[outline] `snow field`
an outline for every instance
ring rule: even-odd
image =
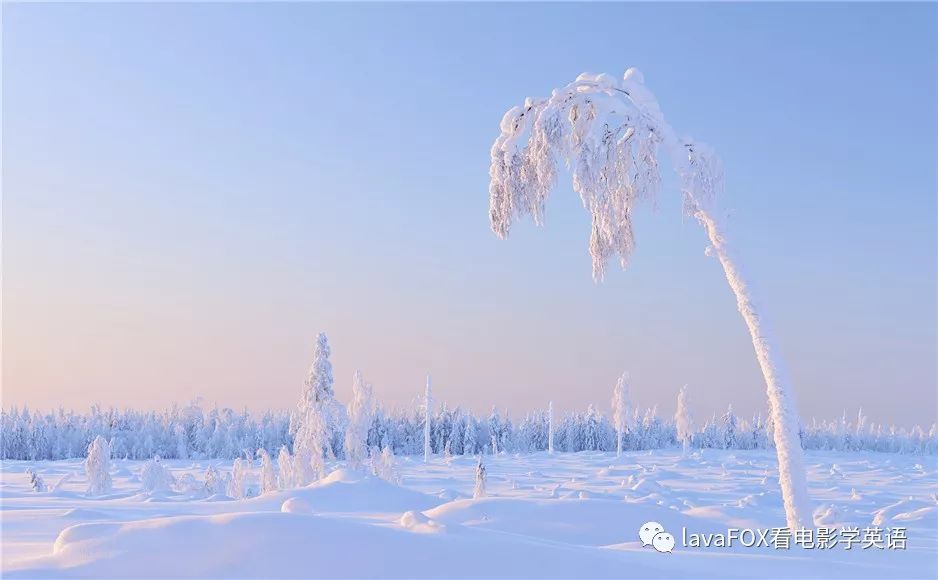
[[[485,456],[487,498],[472,499],[477,458],[432,456],[426,466],[421,456],[396,458],[394,483],[330,462],[327,477],[305,488],[276,491],[241,500],[203,492],[188,476],[200,483],[209,464],[226,473],[232,462],[165,460],[176,482],[171,490],[143,492],[141,461],[112,460],[113,493],[95,498],[86,496],[88,482],[80,461],[3,462],[0,484],[3,578],[72,577],[545,577],[787,577],[935,577],[938,572],[938,471],[934,457],[868,453],[808,452],[805,457],[817,525],[905,527],[909,538],[907,550],[769,548],[693,548],[681,546],[681,527],[689,533],[720,533],[731,527],[771,528],[785,524],[774,455],[771,451],[704,451],[682,457],[680,451],[607,453],[599,452]],[[641,545],[637,529],[646,521],[659,521],[678,541],[673,554],[661,554]],[[26,470],[33,469],[45,479],[49,492],[32,492]],[[255,461],[245,483],[252,492],[260,491],[260,464]]]

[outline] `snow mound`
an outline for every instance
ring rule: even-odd
[[[63,530],[56,542],[54,555],[32,561],[29,570],[5,569],[3,577],[85,577],[108,578],[150,577],[281,578],[438,578],[443,570],[457,570],[460,577],[525,577],[564,578],[577,577],[586,568],[592,578],[620,578],[624,567],[643,577],[653,573],[653,559],[644,564],[630,563],[625,555],[611,551],[561,545],[478,530],[464,530],[461,534],[413,533],[433,526],[431,519],[414,511],[404,515],[407,530],[340,518],[316,517],[270,512],[201,516],[179,516],[129,522],[80,524]],[[351,545],[368,557],[348,557]],[[466,556],[485,553],[485,558]]]
[[[292,497],[284,501],[281,507],[281,512],[286,513],[313,513],[313,507],[306,499],[299,497]]]
[[[449,489],[442,489],[437,495],[438,498],[448,502],[458,499],[463,499],[469,497],[467,494],[461,493],[455,490]]]
[[[843,516],[840,509],[831,503],[827,505],[822,505],[814,511],[813,517],[815,526],[822,527],[837,527],[838,524],[842,524]]]
[[[399,521],[401,527],[419,533],[439,533],[445,530],[445,525],[431,519],[422,513],[412,510],[403,514]]]
[[[64,512],[60,517],[65,518],[79,520],[95,520],[106,519],[109,517],[106,513],[96,510],[84,508],[71,508]]]
[[[930,525],[934,528],[938,522],[938,512],[935,505],[910,498],[906,500],[902,500],[878,510],[874,512],[874,516],[872,520],[872,525],[883,527],[893,524],[904,526],[911,522],[919,521],[930,517],[931,520]]]
[[[374,476],[347,469],[337,469],[324,478],[305,487],[266,494],[244,501],[245,505],[254,508],[281,510],[296,508],[301,510],[304,504],[318,514],[363,512],[376,513],[400,513],[411,510],[424,510],[440,504],[443,500],[428,494],[408,489]]]
[[[651,478],[640,478],[631,488],[632,491],[640,493],[661,493],[666,492],[667,488],[663,485]]]
[[[473,500],[457,500],[424,512],[430,518],[446,524],[488,529],[578,545],[602,546],[640,540],[637,535],[638,526],[644,521],[658,521],[668,529],[680,529],[684,525],[699,531],[721,531],[721,525],[685,515],[675,510],[663,510],[657,504],[640,504],[599,499],[581,499],[577,501],[556,501],[535,499],[498,497]]]

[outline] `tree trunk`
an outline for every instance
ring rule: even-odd
[[[726,241],[714,217],[698,207],[695,217],[706,229],[712,248],[722,265],[728,282],[736,297],[738,309],[747,324],[755,351],[766,385],[771,414],[774,424],[774,438],[779,468],[779,478],[785,509],[788,527],[793,530],[804,527],[813,528],[813,518],[808,495],[799,431],[799,424],[792,391],[783,378],[779,366],[779,355],[774,352],[765,323],[757,311],[744,278],[729,253]]]

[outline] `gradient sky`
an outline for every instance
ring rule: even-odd
[[[237,408],[286,408],[298,398],[317,331],[326,330],[332,343],[339,398],[348,399],[353,369],[360,367],[386,405],[409,404],[431,370],[438,399],[482,411],[494,404],[518,414],[553,400],[562,409],[608,404],[617,374],[631,371],[633,401],[672,413],[678,387],[689,383],[698,417],[733,406],[744,415],[766,408],[765,391],[746,330],[717,260],[704,256],[705,233],[682,214],[674,181],[668,173],[657,206],[638,213],[637,248],[628,271],[612,268],[599,286],[590,277],[588,217],[566,180],[550,199],[545,229],[522,223],[505,242],[490,233],[487,214],[489,150],[503,112],[529,95],[542,96],[584,71],[614,73],[638,65],[677,131],[708,141],[724,160],[732,239],[773,325],[804,417],[833,418],[862,406],[873,421],[931,424],[938,415],[936,367],[936,197],[938,146],[938,5],[732,4],[697,5],[157,5],[3,5],[3,405],[160,407],[195,397]]]

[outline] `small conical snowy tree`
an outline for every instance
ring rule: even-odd
[[[29,477],[31,489],[36,492],[43,492],[47,491],[46,485],[42,477],[37,473],[31,469],[27,469],[27,476]]]
[[[732,404],[729,404],[726,412],[721,418],[721,429],[722,445],[724,449],[736,448],[737,440],[736,434],[737,428],[737,419],[732,408]]]
[[[141,471],[141,478],[142,490],[145,492],[161,492],[168,491],[176,481],[163,463],[159,455],[156,455],[153,459],[146,462]]]
[[[467,418],[464,432],[463,449],[463,455],[473,455],[476,451],[477,444],[476,419],[470,414]]]
[[[483,463],[482,456],[479,454],[475,477],[475,485],[473,495],[474,500],[486,497],[486,469]]]
[[[209,466],[206,471],[204,477],[205,477],[204,488],[205,492],[209,495],[214,495],[221,492],[221,479],[218,471],[215,466]]]
[[[319,333],[313,361],[305,383],[305,389],[294,414],[291,429],[294,433],[294,446],[292,472],[293,486],[304,486],[324,476],[325,472],[324,458],[327,449],[331,449],[330,443],[331,433],[329,422],[331,415],[327,418],[325,410],[331,410],[334,399],[332,367],[329,357],[331,352],[325,333]]]
[[[293,471],[293,458],[285,445],[280,448],[278,456],[278,477],[280,489],[290,489],[297,486]]]
[[[675,415],[675,422],[678,440],[682,443],[682,455],[686,455],[690,440],[693,433],[693,416],[689,406],[689,398],[687,392],[687,384],[679,390],[677,401],[677,407]]]
[[[314,353],[314,357],[305,384],[306,388],[305,395],[308,398],[318,402],[334,398],[334,382],[332,365],[330,359],[331,351],[326,333],[322,332],[318,335]]]
[[[110,472],[110,445],[103,437],[99,435],[90,444],[85,462],[85,469],[88,479],[89,484],[87,493],[92,496],[105,494],[110,492],[112,488],[112,482]]]
[[[353,469],[359,469],[364,463],[367,457],[367,446],[368,434],[374,418],[375,408],[371,385],[364,382],[360,371],[355,371],[353,378],[353,399],[349,409],[349,419],[346,431],[345,447],[349,467]]]
[[[628,373],[625,372],[619,377],[615,386],[612,399],[613,417],[616,434],[616,451],[617,457],[621,456],[622,448],[623,438],[628,427],[628,420],[630,416],[631,408],[631,404],[629,394]]]
[[[317,338],[312,363],[305,381],[303,399],[300,403],[301,409],[291,421],[290,432],[295,434],[301,427],[307,408],[316,407],[321,425],[322,435],[321,446],[325,455],[338,456],[341,452],[343,422],[345,418],[345,410],[336,400],[334,394],[334,382],[332,365],[330,360],[331,350],[326,333],[320,333]]]
[[[228,484],[227,494],[231,497],[237,499],[241,499],[245,497],[247,491],[246,486],[246,479],[248,470],[247,466],[247,462],[238,457],[233,464],[232,476]]]
[[[552,455],[554,452],[554,438],[553,415],[553,404],[550,400],[548,410],[548,453]]]
[[[389,446],[385,446],[380,453],[374,452],[371,456],[372,470],[373,474],[387,481],[394,482],[396,478],[394,474],[394,455]]]
[[[276,471],[274,470],[273,463],[269,454],[264,448],[258,448],[257,453],[261,461],[261,493],[268,493],[279,489],[277,475]]]
[[[432,409],[431,378],[428,373],[426,380],[426,386],[424,404],[424,463],[428,463],[431,451],[430,444],[431,417]]]

